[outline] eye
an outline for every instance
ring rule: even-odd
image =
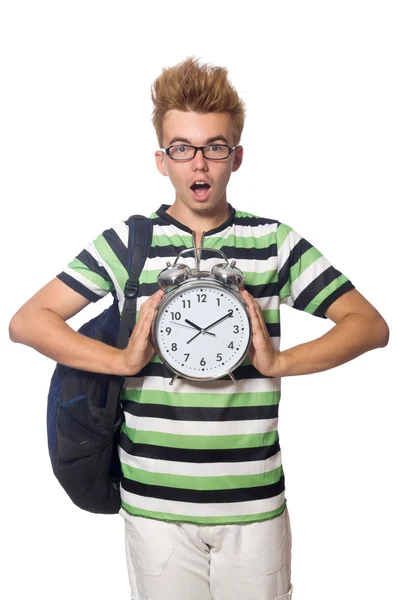
[[[184,153],[186,149],[186,147],[182,145],[178,146],[177,145],[176,149],[178,153]]]
[[[210,146],[211,150],[212,151],[216,152],[220,149],[220,145],[212,145]]]

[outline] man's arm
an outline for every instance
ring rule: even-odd
[[[327,370],[345,363],[372,349],[386,346],[389,339],[389,327],[379,312],[354,288],[345,293],[330,305],[324,314],[335,323],[334,327],[318,339],[288,349],[279,353],[274,369],[269,375],[274,376],[282,376],[299,375],[319,372]]]
[[[141,366],[150,360],[153,350],[148,342],[148,334],[155,307],[161,298],[162,293],[156,293],[142,304],[139,318],[127,349],[121,350],[85,336],[73,330],[65,321],[81,311],[90,302],[85,297],[76,292],[57,278],[55,278],[40,290],[19,309],[10,322],[9,330],[11,340],[30,346],[46,356],[64,365],[84,370],[108,374],[123,375],[131,375],[140,370]]]
[[[75,368],[98,372],[113,373],[119,350],[111,347],[82,335],[73,330],[65,321],[79,312],[89,304],[89,300],[69,287],[56,277],[40,290],[21,307],[11,320],[9,329],[11,340],[32,347],[44,355],[62,364]]]

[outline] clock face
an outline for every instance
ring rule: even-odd
[[[242,298],[241,300],[222,286],[199,282],[190,283],[164,297],[159,306],[159,310],[155,323],[154,333],[160,356],[175,372],[192,379],[210,379],[219,377],[233,370],[245,357],[250,342],[251,328],[249,319]]]

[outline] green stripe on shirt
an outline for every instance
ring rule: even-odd
[[[334,291],[343,285],[349,279],[344,275],[342,274],[330,283],[324,289],[320,291],[306,307],[304,310],[309,313],[313,314],[323,301]]]
[[[125,268],[117,257],[112,249],[102,234],[95,239],[94,245],[99,254],[109,266],[117,281],[121,289],[124,289],[125,284],[128,278],[128,273]]]
[[[256,448],[273,445],[278,439],[278,434],[277,430],[266,433],[210,436],[190,435],[182,435],[133,429],[128,427],[123,422],[122,430],[132,442],[139,444],[147,444],[172,448],[213,450],[218,449]]]
[[[280,391],[258,392],[220,393],[214,392],[210,389],[198,393],[170,392],[160,390],[124,389],[121,393],[121,399],[144,404],[155,404],[167,406],[182,407],[195,407],[212,408],[258,406],[264,406],[277,405],[280,400]]]
[[[122,463],[122,473],[126,478],[143,484],[170,487],[182,489],[211,491],[212,490],[251,488],[271,485],[278,482],[283,474],[283,468],[280,466],[273,470],[257,474],[246,475],[204,476],[189,476],[145,471]]]
[[[68,264],[68,267],[72,269],[89,281],[95,284],[96,286],[105,291],[108,292],[113,290],[113,283],[106,280],[100,275],[91,270],[83,263],[78,259],[76,258]]]

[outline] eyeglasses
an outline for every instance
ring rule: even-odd
[[[204,158],[212,160],[225,160],[237,146],[229,147],[228,145],[218,144],[199,147],[184,144],[182,145],[173,145],[166,149],[160,148],[173,160],[191,160],[195,157],[198,150],[202,151]]]

